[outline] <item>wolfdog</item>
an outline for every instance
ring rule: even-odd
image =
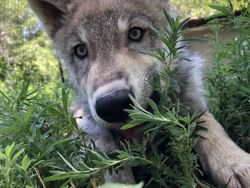
[[[43,24],[48,36],[52,39],[57,55],[63,62],[68,72],[69,78],[78,95],[78,99],[75,106],[75,115],[84,117],[77,119],[79,128],[86,132],[100,150],[110,152],[118,148],[110,130],[119,131],[120,126],[127,120],[128,116],[124,109],[129,108],[131,102],[129,95],[133,96],[144,107],[145,99],[151,96],[153,91],[144,85],[145,80],[162,69],[160,62],[151,56],[141,52],[144,51],[152,51],[162,46],[158,36],[150,29],[149,25],[158,28],[163,18],[163,8],[172,16],[177,17],[176,13],[170,4],[169,0],[29,0],[29,4]],[[222,127],[208,111],[199,119],[204,123],[200,124],[206,129],[197,131],[197,134],[202,136],[195,148],[205,172],[210,175],[213,181],[218,185],[226,185],[231,188],[242,187],[250,187],[250,155],[239,148],[227,135]],[[180,99],[189,104],[193,110],[202,112],[207,110],[207,106],[203,91],[202,72],[201,68],[204,60],[198,55],[187,49],[175,63],[178,71],[177,79],[181,87]],[[115,182],[134,183],[134,177],[129,166],[113,174],[105,173],[105,182]],[[190,60],[187,64],[185,56]]]

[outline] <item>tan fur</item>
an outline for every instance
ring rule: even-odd
[[[149,25],[156,27],[160,26],[163,15],[161,10],[164,8],[174,17],[176,17],[176,13],[167,0],[55,0],[51,1],[47,0],[29,0],[31,7],[43,23],[46,30],[49,36],[53,41],[58,57],[63,61],[69,75],[70,80],[78,95],[78,99],[72,107],[76,117],[79,128],[86,132],[100,150],[106,152],[111,152],[118,148],[110,132],[106,127],[118,129],[122,125],[115,123],[109,123],[101,119],[97,114],[95,110],[95,105],[97,98],[104,96],[115,90],[132,88],[136,99],[143,106],[145,102],[145,98],[149,97],[153,90],[145,85],[145,81],[152,79],[152,76],[160,70],[161,66],[160,62],[143,52],[148,52],[161,47],[161,43],[158,37],[149,29]],[[224,185],[229,182],[228,187],[233,188],[237,187],[241,188],[250,186],[250,156],[239,148],[227,135],[220,124],[207,112],[200,120],[204,121],[202,125],[207,129],[196,133],[203,137],[198,143],[195,149],[199,155],[204,170],[209,174],[218,185]],[[207,110],[206,99],[205,101],[202,79],[202,67],[203,59],[197,54],[185,49],[176,61],[174,65],[178,70],[177,79],[181,88],[180,99],[191,107],[192,111],[202,112]],[[123,169],[112,175],[105,173],[106,182],[115,182],[134,183],[133,175],[130,167]],[[128,41],[127,33],[131,27],[138,27],[142,28],[146,31],[143,40],[139,43]],[[80,59],[73,55],[72,49],[79,44],[84,43],[88,50],[88,57],[84,59]]]

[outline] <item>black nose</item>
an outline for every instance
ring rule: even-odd
[[[131,107],[132,102],[129,97],[130,93],[131,95],[133,94],[129,91],[131,90],[118,90],[120,91],[116,91],[104,97],[97,99],[95,109],[96,107],[96,111],[99,117],[106,121],[110,123],[115,123],[124,122],[126,121],[128,117],[128,113],[125,111],[123,110],[128,109],[132,108]]]

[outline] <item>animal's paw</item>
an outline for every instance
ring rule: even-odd
[[[216,183],[222,187],[233,188],[250,188],[250,155],[242,151],[239,151],[245,155],[238,156],[240,155],[238,153],[234,156],[222,159],[221,158],[222,162],[218,164],[214,164],[214,167],[210,166],[210,173],[213,179]]]

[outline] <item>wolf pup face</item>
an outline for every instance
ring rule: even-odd
[[[70,79],[79,95],[88,106],[94,119],[100,124],[108,126],[115,125],[124,122],[127,118],[127,113],[123,110],[130,107],[131,102],[129,95],[134,96],[139,103],[144,105],[145,99],[152,94],[152,90],[145,84],[145,80],[150,80],[155,73],[160,70],[160,63],[145,53],[160,47],[161,44],[155,33],[150,30],[149,25],[157,27],[162,13],[162,9],[168,7],[168,1],[166,0],[75,0],[55,0],[51,1],[47,0],[29,0],[31,7],[43,23],[46,30],[53,42],[58,55],[63,61],[67,68]]]

